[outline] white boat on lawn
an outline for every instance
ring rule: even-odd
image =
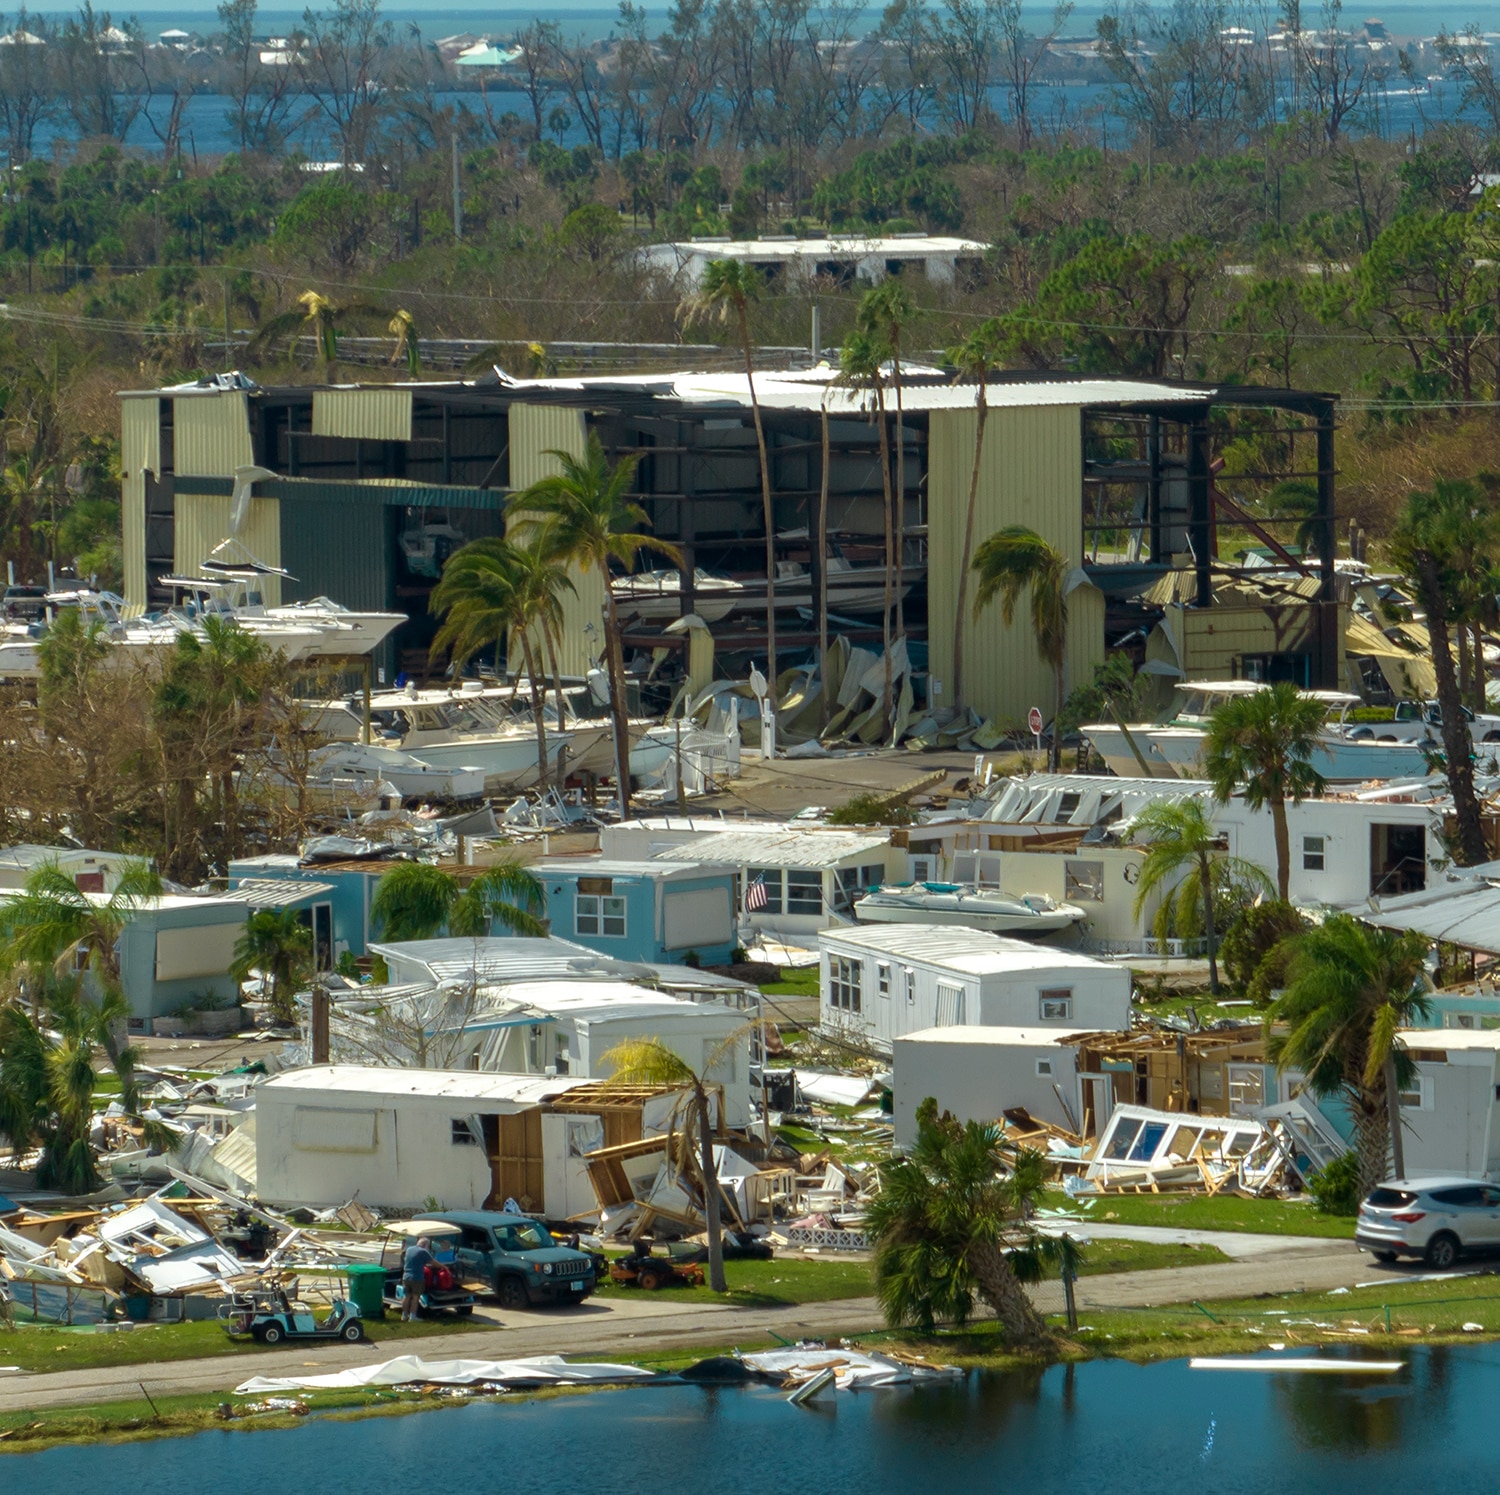
[[[853,914],[862,923],[956,925],[984,930],[992,933],[1019,936],[1053,934],[1086,920],[1086,910],[1039,894],[1011,895],[993,889],[953,883],[921,882],[905,885],[883,885],[853,903]]]

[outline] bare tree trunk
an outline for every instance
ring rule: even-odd
[[[1215,919],[1213,901],[1213,885],[1211,861],[1206,853],[1200,856],[1200,873],[1210,980],[1210,994],[1217,995],[1219,991],[1219,981],[1217,960]]]
[[[545,702],[545,678],[538,675],[534,650],[528,634],[524,629],[517,629],[521,639],[523,655],[530,685],[530,694],[538,754],[538,783],[544,792],[550,787],[549,758],[544,716]]]
[[[1420,555],[1416,578],[1427,620],[1442,727],[1448,781],[1453,800],[1459,842],[1457,859],[1461,865],[1475,865],[1489,858],[1483,834],[1473,778],[1471,732],[1462,710],[1450,644],[1446,604],[1436,560],[1427,552]]]
[[[892,494],[888,428],[883,386],[877,383],[876,390],[879,427],[879,448],[885,516],[885,555],[882,636],[884,656],[884,718],[886,729],[893,725],[895,713],[892,691],[893,672],[891,655],[892,643],[891,619],[893,586],[893,535]]]
[[[630,818],[630,789],[628,715],[626,705],[625,672],[619,622],[612,590],[609,585],[609,576],[606,569],[604,576],[606,595],[605,624],[609,682],[615,744],[615,754],[621,818]]]
[[[976,1247],[970,1254],[970,1263],[980,1295],[995,1312],[1000,1322],[1003,1336],[1009,1342],[1033,1342],[1047,1338],[1046,1324],[1027,1295],[997,1243]]]
[[[776,554],[773,499],[767,449],[761,412],[755,389],[751,343],[746,313],[742,303],[738,308],[741,338],[758,451],[763,503],[767,581],[766,607],[768,698],[774,711],[777,704],[776,575]]]
[[[1283,903],[1289,900],[1290,853],[1288,824],[1284,798],[1279,795],[1270,799],[1273,827],[1273,836],[1276,859],[1278,896]]]
[[[829,691],[828,660],[828,608],[827,553],[830,439],[826,391],[821,412],[821,467],[817,533],[818,579],[818,595],[815,601],[819,639],[819,669],[822,686],[821,724],[826,727],[830,719],[832,704]]]
[[[1405,1178],[1404,1143],[1394,1051],[1387,1053],[1384,1065],[1385,1100],[1389,1119],[1388,1124],[1390,1133],[1393,1170],[1395,1178]]]
[[[984,440],[987,424],[988,408],[985,382],[982,375],[979,383],[975,448],[967,503],[964,534],[957,587],[954,627],[952,696],[954,708],[961,710],[964,704],[963,683],[964,647],[967,622],[967,602],[970,567],[972,563],[973,537]]]
[[[896,386],[896,467],[893,524],[895,551],[893,567],[894,581],[895,633],[898,638],[904,635],[903,575],[904,571],[905,465],[904,409],[899,349],[898,345],[893,351],[893,370]]]
[[[708,1095],[700,1083],[696,1088],[695,1106],[700,1148],[700,1169],[704,1191],[704,1213],[708,1252],[709,1284],[712,1291],[719,1293],[727,1292],[727,1282],[724,1271],[718,1182],[713,1153],[713,1138],[710,1124]]]

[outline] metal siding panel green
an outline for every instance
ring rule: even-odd
[[[236,467],[250,465],[254,461],[249,432],[247,397],[243,391],[227,391],[215,394],[180,395],[174,398],[174,472],[179,475],[215,475],[232,477]]]
[[[1079,406],[992,409],[988,415],[974,529],[974,546],[1006,524],[1024,524],[1061,549],[1074,566],[1083,561],[1081,408]],[[931,670],[944,682],[951,705],[952,645],[960,558],[977,423],[977,411],[934,411],[930,419],[929,500],[929,627]],[[981,714],[1007,725],[1019,724],[1034,703],[1050,716],[1053,697],[1052,673],[1038,657],[1024,610],[1007,629],[995,604],[973,619],[971,580],[965,653],[967,701]],[[1070,597],[1069,687],[1103,657],[1102,607],[1080,589]]]
[[[517,491],[560,470],[556,458],[546,455],[551,451],[564,451],[580,458],[586,449],[587,435],[584,412],[574,407],[511,405],[509,412],[510,464],[511,488]],[[569,675],[583,675],[590,666],[593,653],[602,651],[602,620],[605,603],[605,580],[593,572],[584,573],[575,568],[570,571],[576,592],[562,598],[563,626],[558,650],[560,671]],[[596,627],[592,643],[585,629],[590,622]]]

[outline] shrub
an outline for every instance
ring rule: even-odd
[[[1290,949],[1285,942],[1309,928],[1308,921],[1290,904],[1276,899],[1245,909],[1228,927],[1220,944],[1219,955],[1228,983],[1239,993],[1263,1005],[1284,984],[1286,961]]]
[[[1308,1187],[1318,1211],[1332,1215],[1352,1216],[1357,1214],[1360,1202],[1358,1154],[1353,1150],[1344,1153],[1308,1178]]]
[[[854,796],[843,805],[828,813],[825,818],[826,824],[855,826],[870,825],[910,826],[918,821],[916,811],[892,798],[869,792],[865,792]]]

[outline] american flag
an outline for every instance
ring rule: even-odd
[[[747,886],[744,899],[744,908],[747,913],[765,908],[767,903],[767,893],[764,876],[759,876]]]

